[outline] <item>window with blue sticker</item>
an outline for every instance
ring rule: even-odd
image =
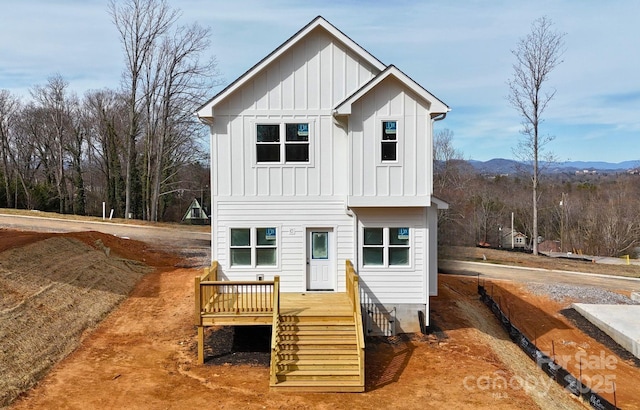
[[[265,228],[234,228],[230,229],[230,244],[229,251],[230,265],[233,267],[246,267],[277,266],[277,228],[273,227],[267,227]]]
[[[398,266],[407,266],[411,265],[410,254],[411,229],[407,227],[365,227],[362,232],[362,262],[363,266],[379,266],[383,267]]]
[[[256,124],[256,163],[272,163],[276,164],[297,163],[309,163],[310,159],[310,136],[309,123],[286,123],[282,124]]]
[[[383,121],[382,124],[381,155],[381,160],[384,162],[393,162],[397,161],[397,121]]]
[[[285,158],[285,162],[309,162],[309,123],[298,123],[296,124],[286,124]]]

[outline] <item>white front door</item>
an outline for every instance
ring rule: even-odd
[[[330,229],[307,229],[307,290],[334,290],[334,274],[333,270],[334,262],[332,253],[333,251],[333,231]]]

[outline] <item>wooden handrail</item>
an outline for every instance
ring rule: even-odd
[[[218,261],[213,261],[210,267],[204,268],[203,274],[195,278],[195,324],[202,327],[203,315],[216,314],[242,314],[271,313],[273,309],[273,295],[275,281],[230,281],[218,280]]]
[[[273,295],[274,291],[275,281],[206,281],[204,282],[199,282],[200,294],[200,303],[198,307],[200,314],[232,313],[240,314],[270,313],[274,310],[272,293]]]
[[[278,358],[280,337],[279,333],[280,319],[280,293],[279,289],[280,281],[279,275],[274,277],[273,302],[273,313],[272,330],[270,372],[270,384],[274,386],[277,382]]]
[[[273,286],[276,281],[235,281],[222,280],[218,281],[200,281],[201,285],[229,285],[233,286],[240,285],[264,285]]]
[[[364,332],[362,320],[362,314],[360,300],[359,277],[356,273],[351,260],[346,260],[346,285],[348,296],[352,306],[353,312],[357,335],[358,358],[360,371],[360,381],[364,386],[364,367],[365,349]]]

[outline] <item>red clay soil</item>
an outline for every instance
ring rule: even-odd
[[[487,346],[482,345],[468,324],[455,317],[455,311],[444,312],[442,319],[449,320],[446,340],[420,336],[369,341],[367,356],[367,392],[362,394],[298,394],[270,392],[268,384],[269,370],[267,366],[225,365],[196,365],[195,329],[193,325],[193,278],[199,271],[179,269],[147,274],[131,295],[94,333],[87,337],[80,348],[56,367],[39,385],[14,404],[14,409],[67,408],[135,409],[164,408],[174,409],[199,408],[237,409],[242,408],[350,409],[397,408],[420,409],[427,407],[509,409],[516,406],[522,409],[538,408],[524,390],[520,389],[509,392],[508,398],[495,396],[495,392],[465,387],[465,376],[489,374],[501,369],[509,376],[510,372]]]
[[[90,232],[70,235],[96,247],[98,239],[120,257],[134,259],[159,268],[143,277],[128,298],[91,333],[86,336],[78,349],[61,362],[34,388],[25,394],[10,407],[16,409],[65,408],[80,409],[157,409],[209,408],[226,409],[254,408],[333,409],[419,409],[430,408],[489,409],[588,408],[560,388],[541,391],[518,383],[503,388],[495,383],[498,377],[510,381],[525,380],[529,374],[539,378],[543,373],[508,338],[487,308],[478,301],[475,279],[452,276],[440,276],[439,296],[432,299],[433,334],[367,339],[366,376],[366,392],[359,394],[280,393],[269,390],[269,368],[265,365],[232,365],[233,353],[229,355],[229,363],[211,360],[216,351],[209,346],[210,360],[203,365],[196,365],[196,330],[193,324],[193,280],[200,270],[175,268],[179,261],[177,257],[163,254],[144,244]],[[540,341],[552,338],[598,349],[595,341],[572,327],[570,322],[556,313],[561,307],[540,296],[534,298],[515,285],[501,285],[510,307],[526,332],[528,319],[540,324]],[[6,232],[0,231],[0,249],[19,246],[51,236],[47,234],[18,233],[7,239]],[[637,369],[616,377],[638,380]],[[634,408],[627,392],[623,408]]]
[[[61,233],[48,233],[10,230],[4,229],[0,229],[0,253],[10,249],[23,247],[29,244],[53,237],[67,237],[77,239],[96,249],[101,246],[102,248],[107,247],[116,255],[122,258],[142,262],[149,266],[157,268],[168,269],[172,268],[181,261],[179,257],[156,249],[145,243],[138,241],[124,239],[111,235],[93,231],[83,232]]]
[[[572,301],[568,299],[561,303],[550,300],[546,297],[534,295],[527,291],[526,285],[494,280],[493,285],[488,281],[486,288],[500,304],[502,310],[509,316],[512,323],[530,338],[539,348],[550,356],[555,355],[556,361],[578,378],[582,374],[582,381],[612,403],[616,402],[621,409],[640,409],[640,387],[637,382],[640,378],[640,361],[590,324],[570,307]],[[581,330],[594,331],[594,337],[589,336]]]

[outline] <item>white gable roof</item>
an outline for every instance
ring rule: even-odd
[[[402,83],[417,95],[429,104],[429,110],[432,114],[441,114],[449,112],[450,108],[444,103],[413,80],[396,67],[394,65],[390,65],[383,71],[362,87],[337,105],[334,110],[334,115],[350,115],[352,104],[370,91],[387,78],[394,77]]]
[[[384,70],[386,66],[376,58],[322,17],[318,16],[284,43],[215,96],[196,111],[196,115],[201,119],[205,120],[207,119],[211,120],[214,116],[213,108],[220,102],[251,80],[267,66],[286,52],[315,29],[321,27],[359,56],[362,60],[367,62],[380,71]]]

